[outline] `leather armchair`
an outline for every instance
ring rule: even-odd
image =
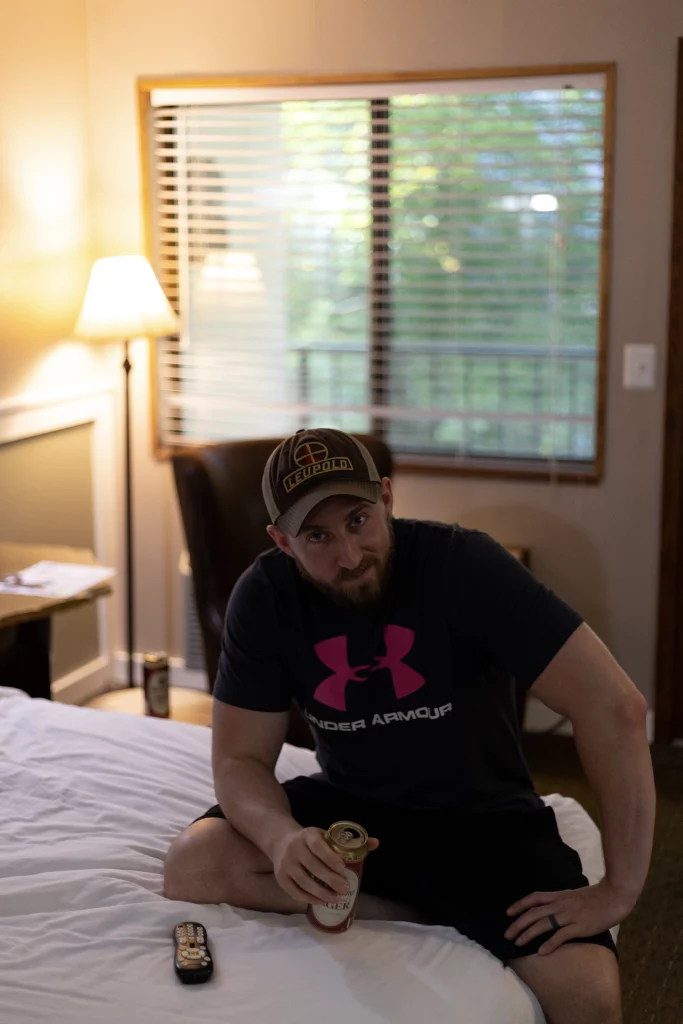
[[[261,477],[268,457],[280,438],[229,442],[182,450],[172,456],[173,472],[192,570],[194,592],[202,635],[206,669],[211,690],[215,681],[225,614],[229,596],[238,578],[260,553],[273,545],[265,530],[270,520],[261,493]],[[392,457],[389,448],[381,441],[369,435],[357,435],[371,453],[382,477],[392,475]],[[313,747],[312,735],[306,722],[293,705],[287,741],[296,745]]]

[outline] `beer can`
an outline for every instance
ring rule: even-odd
[[[324,835],[326,841],[333,851],[344,860],[344,874],[349,884],[349,892],[341,894],[334,892],[334,897],[330,902],[320,905],[310,904],[307,911],[308,920],[319,930],[332,933],[339,933],[349,930],[354,919],[365,859],[369,853],[367,832],[363,827],[352,821],[338,821],[331,825]]]
[[[166,718],[170,717],[169,692],[169,671],[168,658],[164,652],[144,654],[143,659],[143,679],[146,715],[155,717]]]

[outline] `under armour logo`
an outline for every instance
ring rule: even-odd
[[[316,655],[333,673],[318,686],[313,695],[317,701],[340,711],[346,711],[346,685],[352,681],[364,682],[365,678],[356,673],[368,669],[372,672],[389,669],[396,697],[402,698],[421,688],[426,682],[424,677],[401,660],[412,650],[415,637],[414,631],[404,627],[390,625],[385,627],[384,634],[387,654],[373,658],[378,663],[372,668],[368,665],[350,666],[348,661],[347,636],[342,636],[318,643],[314,648]]]

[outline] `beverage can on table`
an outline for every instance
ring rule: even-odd
[[[325,932],[340,933],[349,929],[354,919],[365,859],[369,852],[367,831],[357,824],[349,821],[338,821],[331,825],[324,835],[326,841],[335,853],[343,859],[345,864],[344,874],[350,886],[349,891],[343,894],[335,893],[333,901],[320,905],[309,904],[307,915],[310,922],[317,928]]]
[[[168,718],[170,714],[169,693],[169,669],[168,658],[164,652],[145,654],[143,658],[143,679],[146,715],[163,718]]]

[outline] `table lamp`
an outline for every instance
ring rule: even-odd
[[[168,301],[147,259],[134,255],[99,259],[93,265],[81,311],[74,330],[75,337],[100,341],[123,340],[124,346],[125,398],[125,471],[128,671],[128,686],[134,687],[133,659],[134,653],[134,600],[131,460],[130,372],[129,341],[140,336],[155,337],[178,333],[179,321]]]

